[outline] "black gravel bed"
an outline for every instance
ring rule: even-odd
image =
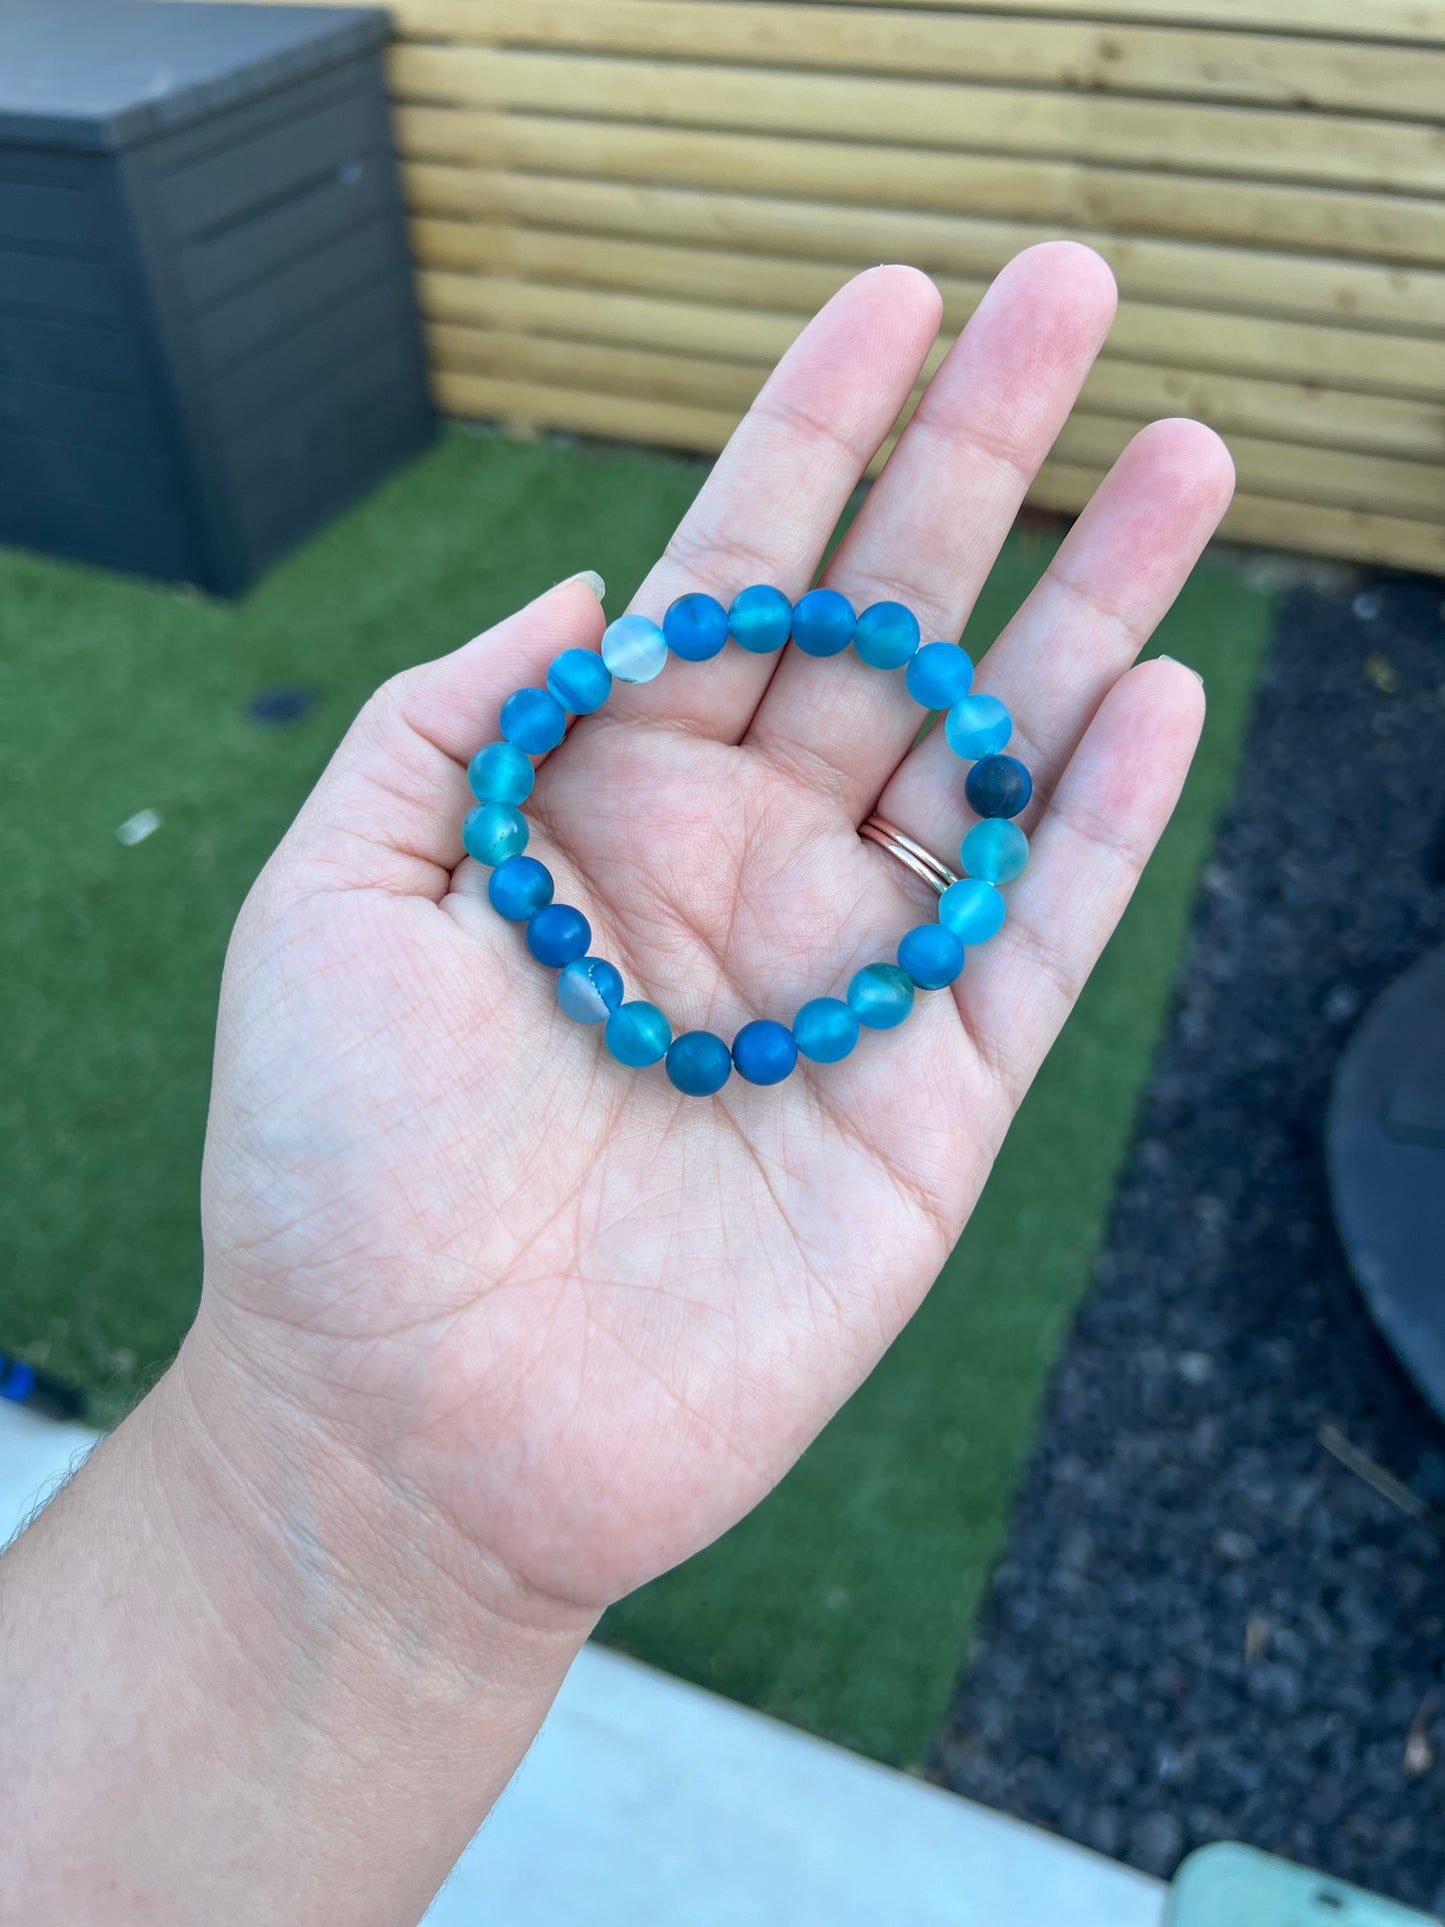
[[[1228,812],[1205,877],[1168,1027],[1143,1104],[1093,1283],[1056,1371],[1002,1561],[930,1768],[944,1785],[1163,1876],[1200,1843],[1237,1838],[1445,1915],[1445,1540],[1322,1444],[1322,1433],[1445,1514],[1445,1435],[1387,1354],[1359,1300],[1334,1233],[1323,1167],[1323,1122],[1332,1073],[1361,1013],[1392,978],[1445,935],[1445,583],[1420,578],[1372,576],[1287,590]]]

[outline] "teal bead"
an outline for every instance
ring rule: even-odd
[[[962,759],[979,759],[1002,749],[1012,733],[1012,719],[1005,705],[995,697],[985,694],[972,694],[963,698],[949,710],[944,722],[944,733],[949,746]]]
[[[1006,905],[1003,895],[992,882],[966,876],[948,887],[940,899],[938,915],[940,923],[953,931],[966,946],[982,943],[997,933],[1005,921]]]
[[[734,599],[728,611],[729,632],[733,640],[746,652],[761,654],[772,653],[782,648],[789,638],[792,620],[792,602],[782,591],[770,585],[759,584],[746,587]]]
[[[647,683],[659,674],[666,663],[668,650],[663,630],[658,624],[639,614],[630,614],[617,619],[603,632],[601,652],[604,663],[618,681],[634,685]]]
[[[837,998],[821,997],[805,1003],[793,1018],[792,1031],[800,1054],[812,1062],[829,1063],[840,1061],[855,1048],[859,1035],[859,1021],[847,1003]]]
[[[602,707],[611,692],[612,674],[596,651],[575,647],[564,651],[554,658],[547,675],[547,690],[566,710],[576,715],[590,714]]]
[[[649,1002],[638,1000],[621,1004],[606,1020],[604,1040],[611,1054],[624,1065],[640,1068],[654,1064],[663,1058],[673,1037],[670,1023],[662,1011]]]
[[[515,690],[503,703],[500,715],[500,731],[508,743],[532,756],[541,755],[560,744],[565,734],[566,714],[560,702],[546,689],[530,686]]]
[[[866,607],[857,618],[853,639],[857,655],[872,667],[890,671],[902,667],[917,653],[920,640],[920,625],[910,610],[896,602],[884,601]]]
[[[973,663],[961,645],[947,641],[933,641],[921,647],[908,663],[906,681],[909,692],[917,703],[930,710],[946,711],[962,700],[970,692],[973,676]]]
[[[848,1005],[862,1026],[872,1029],[892,1029],[908,1016],[914,1002],[914,984],[905,971],[894,964],[874,963],[861,968],[850,981],[847,992]]]
[[[852,639],[857,620],[852,604],[837,591],[820,587],[804,595],[794,607],[792,614],[792,639],[799,649],[812,656],[829,657],[841,653]]]
[[[520,804],[526,801],[534,788],[535,774],[531,760],[524,752],[505,741],[487,744],[473,756],[468,768],[468,782],[478,801]]]
[[[995,884],[1008,883],[1023,873],[1028,858],[1028,840],[1016,824],[1004,818],[989,818],[978,823],[964,837],[961,847],[962,864],[969,877]]]
[[[797,1062],[798,1050],[794,1037],[787,1027],[770,1018],[751,1021],[742,1027],[735,1037],[732,1049],[733,1064],[743,1078],[754,1085],[771,1086],[782,1081],[790,1074]]]
[[[690,661],[704,661],[715,657],[725,647],[729,625],[727,612],[716,598],[703,592],[691,592],[680,597],[671,604],[664,616],[663,633],[669,649],[679,658]]]
[[[575,1021],[590,1024],[605,1022],[622,1001],[623,983],[620,974],[611,963],[602,958],[587,956],[567,964],[560,972],[557,982],[557,1000],[564,1013]]]
[[[462,840],[467,853],[476,861],[488,867],[494,867],[525,850],[529,834],[525,819],[513,805],[494,802],[483,802],[472,809],[465,818],[462,829]]]
[[[965,954],[963,942],[951,929],[939,922],[919,926],[907,932],[898,947],[898,964],[914,984],[921,989],[936,990],[952,984],[964,968]]]
[[[725,1042],[715,1034],[704,1030],[696,1030],[679,1035],[667,1050],[665,1060],[666,1075],[676,1088],[687,1095],[708,1096],[721,1089],[733,1071],[732,1057]]]

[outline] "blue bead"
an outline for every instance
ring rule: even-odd
[[[601,643],[601,654],[606,665],[616,679],[627,684],[642,684],[650,681],[660,673],[667,660],[667,645],[661,626],[639,614],[630,614],[617,619],[604,632]]]
[[[960,645],[946,641],[933,641],[920,648],[910,661],[905,675],[909,692],[920,705],[931,710],[948,710],[970,693],[973,676],[973,663]]]
[[[592,1024],[604,1022],[622,1001],[623,983],[620,974],[611,963],[599,957],[586,956],[569,963],[562,969],[557,981],[557,1000],[565,1015],[580,1023]]]
[[[953,884],[942,894],[939,905],[939,921],[954,932],[966,946],[984,942],[997,933],[1004,923],[1006,912],[1005,898],[993,883],[966,876]]]
[[[830,657],[842,652],[852,639],[857,619],[851,603],[836,590],[821,588],[807,592],[795,606],[792,613],[792,639],[800,649],[812,656]]]
[[[910,1012],[914,999],[914,985],[906,972],[894,964],[874,963],[860,969],[849,983],[846,1001],[860,1024],[871,1029],[890,1029],[901,1023]]]
[[[792,1028],[799,1052],[812,1062],[833,1063],[847,1056],[857,1044],[860,1023],[847,1003],[837,998],[823,997],[806,1002],[795,1015]]]
[[[965,780],[965,795],[969,804],[981,818],[1011,818],[1020,813],[1029,802],[1033,788],[1030,774],[1024,764],[1012,756],[993,754],[975,762],[969,770]]]
[[[552,902],[554,881],[546,866],[532,856],[516,855],[507,858],[494,869],[488,881],[488,894],[492,906],[506,919],[519,922],[528,920],[535,912]]]
[[[672,1037],[671,1025],[662,1011],[649,1002],[637,1000],[621,1004],[607,1019],[604,1036],[607,1048],[618,1061],[630,1067],[643,1067],[656,1063],[664,1056]]]
[[[531,954],[541,963],[553,968],[561,968],[585,956],[591,941],[591,927],[583,914],[571,906],[553,903],[536,911],[528,923],[526,939]]]
[[[782,591],[770,585],[758,584],[744,589],[734,599],[728,611],[729,633],[739,646],[750,653],[765,654],[780,650],[789,638],[792,621],[792,602]]]
[[[529,834],[528,827],[520,812],[510,804],[486,802],[475,806],[465,818],[462,827],[462,840],[467,853],[476,861],[490,868],[525,850]]]
[[[863,661],[878,669],[893,670],[903,666],[917,653],[920,639],[920,628],[917,619],[905,606],[895,602],[883,601],[865,608],[857,619],[853,639],[856,652]]]
[[[739,1074],[748,1082],[762,1086],[774,1085],[782,1081],[790,1074],[797,1062],[798,1048],[790,1029],[775,1020],[753,1020],[740,1029],[735,1038],[732,1050],[732,1061]]]
[[[611,691],[612,675],[598,652],[574,646],[555,657],[548,671],[547,690],[569,712],[579,715],[591,714],[603,706]]]
[[[562,742],[566,726],[566,714],[560,702],[544,688],[529,686],[514,691],[502,705],[500,720],[501,733],[508,743],[532,756],[544,754]]]
[[[917,926],[908,932],[900,942],[897,953],[899,966],[919,988],[932,990],[941,989],[955,981],[964,967],[965,955],[963,942],[950,928],[938,923]]]
[[[687,1095],[706,1096],[720,1090],[727,1081],[733,1068],[731,1054],[722,1038],[706,1030],[695,1030],[679,1035],[667,1050],[665,1060],[666,1074],[676,1088]]]
[[[1002,818],[988,818],[975,825],[964,838],[961,847],[961,857],[964,869],[970,877],[996,884],[1012,881],[1024,871],[1028,856],[1028,843],[1025,834],[1013,823]]]
[[[728,613],[717,599],[706,593],[693,592],[676,599],[664,614],[663,631],[668,646],[678,658],[690,661],[708,660],[720,653],[727,641],[729,626]]]
[[[949,747],[960,757],[966,759],[982,758],[1003,748],[1012,733],[1012,721],[1009,711],[997,698],[986,694],[974,694],[965,697],[952,707],[945,718],[944,731]]]
[[[522,804],[532,792],[535,776],[530,758],[508,742],[496,742],[480,748],[468,766],[468,782],[478,801]]]

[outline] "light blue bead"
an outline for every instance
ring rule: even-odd
[[[963,969],[965,958],[963,941],[949,928],[939,923],[918,926],[908,932],[898,945],[898,965],[919,988],[932,990],[941,989],[954,982]]]
[[[1005,898],[993,883],[972,877],[965,877],[952,884],[942,895],[939,905],[939,921],[954,932],[966,946],[984,942],[997,933],[1004,923],[1006,912]]]
[[[898,602],[884,601],[865,608],[857,618],[853,639],[855,649],[860,658],[871,666],[883,670],[895,670],[908,662],[917,652],[920,639],[919,623],[910,610]]]
[[[733,1064],[743,1078],[754,1085],[771,1086],[782,1081],[790,1074],[797,1062],[798,1050],[794,1037],[787,1027],[771,1019],[753,1020],[742,1027],[735,1037],[732,1049]]]
[[[727,612],[716,598],[703,592],[691,592],[680,597],[671,604],[664,616],[663,631],[669,649],[681,659],[691,661],[708,660],[720,653],[727,641],[729,624]]]
[[[731,1054],[725,1042],[715,1034],[703,1029],[684,1033],[675,1039],[666,1053],[665,1066],[667,1076],[677,1089],[685,1094],[701,1096],[712,1095],[726,1083],[733,1069]]]
[[[873,963],[859,970],[848,985],[847,1002],[860,1024],[871,1029],[890,1029],[901,1023],[910,1012],[914,999],[914,985],[906,972],[894,964]]]
[[[563,740],[566,726],[566,714],[560,702],[544,688],[529,686],[514,691],[502,705],[500,720],[501,733],[508,743],[532,756],[544,754]]]
[[[857,620],[852,604],[837,591],[820,587],[804,595],[794,607],[792,614],[792,637],[797,647],[812,656],[830,657],[842,652],[851,640]]]
[[[535,774],[530,758],[510,743],[503,741],[486,745],[472,758],[468,770],[469,785],[478,800],[516,804],[526,801],[534,786]]]
[[[603,632],[601,653],[606,666],[617,680],[629,684],[643,684],[658,676],[667,661],[668,650],[663,631],[658,624],[639,614],[630,614],[617,619]]]
[[[799,1009],[793,1021],[792,1030],[799,1052],[814,1063],[834,1063],[847,1056],[856,1045],[859,1035],[859,1021],[847,1003],[837,998],[823,997],[811,1000]]]
[[[759,584],[747,587],[735,597],[728,611],[729,633],[739,646],[750,653],[765,654],[780,650],[790,637],[792,617],[792,602],[782,591],[770,585]]]
[[[525,849],[529,834],[527,823],[519,811],[511,804],[484,801],[468,812],[462,827],[462,840],[467,853],[476,861],[488,867],[494,867]]]
[[[988,818],[976,824],[963,839],[961,853],[963,868],[970,877],[994,884],[1008,883],[1023,873],[1028,859],[1028,840],[1015,823],[1003,818]]]
[[[973,677],[973,663],[961,646],[950,641],[934,641],[922,646],[908,663],[906,681],[909,692],[920,705],[931,710],[949,710],[969,693]]]
[[[672,1039],[671,1025],[662,1011],[649,1002],[638,1000],[622,1004],[607,1017],[604,1039],[608,1049],[619,1062],[630,1067],[644,1067],[662,1060]]]
[[[1012,733],[1012,717],[1002,702],[989,694],[971,694],[962,699],[950,709],[945,719],[944,732],[949,746],[955,754],[964,759],[978,759],[1002,749]]]
[[[494,869],[488,881],[488,899],[499,914],[511,921],[525,922],[551,902],[554,891],[554,881],[546,866],[532,856],[521,854],[508,857]]]
[[[566,710],[577,715],[592,714],[603,705],[611,691],[612,674],[597,652],[577,647],[562,651],[552,662],[547,675],[547,689]]]
[[[599,957],[587,956],[567,964],[560,972],[557,982],[557,1000],[564,1013],[577,1022],[591,1024],[604,1022],[622,1001],[623,983],[620,974],[611,963]]]

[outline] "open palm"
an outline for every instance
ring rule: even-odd
[[[452,656],[405,673],[369,703],[247,903],[228,959],[205,1178],[206,1328],[427,1515],[531,1592],[594,1610],[695,1550],[753,1506],[866,1374],[925,1292],[968,1215],[1017,1104],[1126,902],[1180,788],[1203,715],[1199,683],[1177,664],[1130,666],[1218,520],[1232,485],[1227,454],[1207,429],[1170,421],[1136,436],[977,677],[1013,710],[1018,751],[1035,774],[1031,869],[1009,892],[1009,920],[950,991],[924,994],[901,1030],[865,1035],[848,1061],[702,1100],[681,1097],[657,1069],[629,1072],[556,1009],[553,980],[485,901],[486,873],[458,856],[467,763],[512,687],[540,681],[558,648],[597,645],[605,618],[584,581],[560,586]],[[751,656],[732,647],[709,664],[678,663],[581,721],[537,770],[532,843],[636,996],[661,1004],[677,1031],[793,1015],[934,914],[929,892],[856,828],[875,809],[950,861],[967,821],[961,766],[936,736],[913,746],[920,716],[902,684],[852,657]],[[1067,413],[1112,318],[1113,285],[1097,256],[1060,243],[1032,250],[1006,269],[939,370],[826,573],[855,602],[903,600],[933,636],[958,635],[1027,486]],[[803,333],[767,386],[633,605],[655,618],[686,588],[730,597],[753,580],[803,593],[854,486],[911,394],[939,326],[937,292],[914,270],[884,267],[853,280]]]

